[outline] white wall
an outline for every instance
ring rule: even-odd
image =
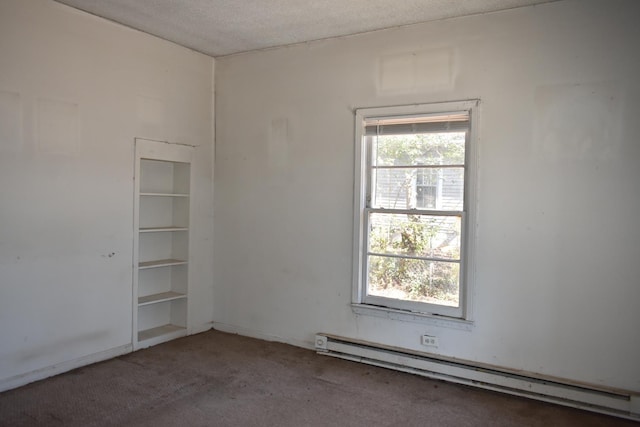
[[[420,350],[419,335],[427,333],[440,337],[440,354],[597,384],[640,390],[640,228],[637,220],[640,209],[640,143],[640,84],[639,27],[640,3],[632,1],[573,0],[465,18],[440,21],[379,32],[222,58],[216,61],[215,281],[214,320],[219,328],[310,346],[314,332],[325,332]],[[481,98],[478,186],[474,326],[467,330],[356,315],[351,310],[354,125],[353,108],[467,99]]]
[[[197,145],[194,167],[194,198],[191,275],[190,321],[194,331],[207,329],[212,319],[212,133],[213,59],[195,52],[72,9],[49,0],[1,0],[0,9],[0,385],[11,386],[36,378],[53,365],[72,366],[78,359],[91,360],[94,355],[125,351],[131,345],[134,137],[143,137]]]

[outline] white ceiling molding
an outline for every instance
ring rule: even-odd
[[[463,1],[441,0],[214,0],[55,0],[61,3],[176,43],[214,57],[249,51],[365,32],[428,21],[490,12],[550,2],[555,0],[467,0]]]

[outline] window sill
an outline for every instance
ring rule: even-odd
[[[412,312],[384,307],[362,304],[351,303],[353,313],[360,315],[367,315],[375,317],[383,318],[408,322],[428,324],[430,325],[470,331],[474,325],[473,321],[442,316]]]

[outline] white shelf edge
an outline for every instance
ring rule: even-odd
[[[171,324],[168,324],[157,327],[151,328],[146,330],[138,331],[137,337],[139,343],[143,343],[146,344],[150,341],[158,341],[160,342],[184,335],[186,335],[187,329],[184,327]]]
[[[156,268],[165,267],[169,266],[184,265],[188,263],[188,260],[170,259],[162,259],[160,260],[156,260],[141,262],[139,262],[138,269],[141,270]]]
[[[189,194],[185,193],[166,193],[146,192],[142,192],[141,191],[140,196],[161,197],[176,197],[180,198],[181,197],[185,198],[189,197]]]
[[[179,299],[187,299],[187,294],[172,291],[168,291],[150,295],[138,298],[138,306],[140,307],[148,305],[153,304],[171,301]]]
[[[185,231],[188,231],[188,227],[169,226],[167,227],[140,227],[139,230],[140,233],[159,232]]]

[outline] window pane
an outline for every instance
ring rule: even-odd
[[[424,302],[459,307],[459,264],[450,262],[439,262],[378,256],[369,256],[368,293],[370,295],[403,300]]]
[[[416,208],[433,209],[437,209],[439,176],[441,171],[434,169],[416,169],[416,184],[415,188],[416,202]]]
[[[441,258],[455,260],[460,260],[460,248],[461,218],[456,216],[438,216],[371,213],[369,217],[370,230],[369,237],[369,252],[381,254],[395,254],[434,258]]]
[[[404,135],[380,135],[373,138],[374,143],[375,161],[375,166],[401,166],[424,165],[464,165],[465,151],[465,132],[444,132],[442,133],[412,134]]]
[[[392,169],[377,168],[372,175],[373,182],[372,207],[376,208],[397,209],[422,209],[463,211],[464,187],[464,168],[460,167],[440,168],[413,168],[393,168]]]

